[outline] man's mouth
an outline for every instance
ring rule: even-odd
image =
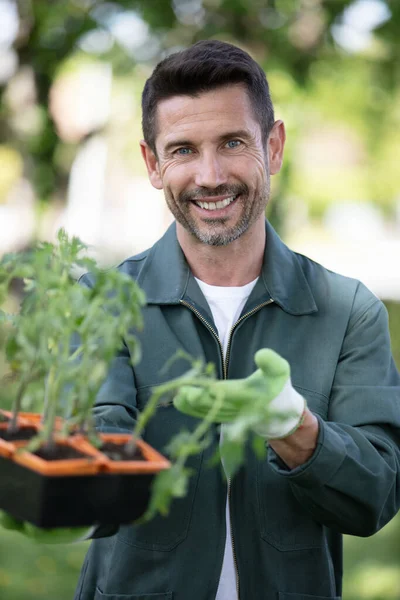
[[[208,201],[207,202],[201,201],[194,201],[196,205],[202,208],[210,211],[223,209],[224,208],[231,204],[238,196],[239,195],[235,195],[216,202]]]

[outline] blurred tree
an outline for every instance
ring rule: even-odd
[[[126,88],[136,64],[141,66],[141,82],[155,62],[167,53],[202,39],[216,38],[236,43],[251,53],[267,71],[277,112],[283,112],[290,139],[295,138],[297,129],[322,131],[322,125],[355,131],[360,136],[365,154],[360,156],[356,171],[348,172],[340,166],[340,175],[321,171],[320,180],[314,173],[302,172],[301,149],[289,143],[285,166],[276,183],[275,193],[280,200],[271,204],[271,217],[281,230],[289,194],[295,197],[302,191],[318,214],[329,201],[348,190],[388,204],[399,194],[398,175],[400,72],[400,1],[393,0],[51,0],[0,0],[0,11],[6,6],[18,6],[19,24],[14,41],[7,42],[7,27],[4,12],[0,12],[0,53],[12,44],[16,57],[16,72],[0,78],[0,202],[22,170],[34,184],[38,200],[50,201],[64,194],[68,174],[64,167],[66,155],[70,163],[79,139],[66,144],[49,113],[49,95],[60,68],[68,68],[71,58],[85,54],[110,64],[122,87]],[[4,533],[0,542],[0,599],[5,600],[71,598],[87,545],[58,549],[34,546],[16,535]],[[345,600],[399,600],[400,563],[399,548],[400,515],[371,540],[346,538]],[[384,16],[363,33],[373,41],[364,48],[358,46],[362,19],[352,18],[360,28],[349,26],[350,12],[364,5],[364,22],[373,12]],[[395,356],[400,367],[400,304],[388,303]],[[344,41],[346,31],[355,46],[347,48]],[[139,127],[138,122],[130,135],[136,139]],[[21,577],[22,558],[25,576]]]
[[[7,85],[0,86],[0,140],[17,148],[24,158],[25,169],[36,190],[39,199],[49,200],[65,183],[65,176],[57,164],[56,155],[59,139],[53,122],[48,111],[49,92],[60,64],[78,50],[91,33],[100,36],[113,33],[109,49],[102,51],[101,58],[112,62],[115,73],[131,71],[135,63],[153,63],[166,52],[185,46],[200,39],[216,37],[237,43],[249,51],[269,72],[280,71],[286,74],[302,89],[313,84],[312,66],[319,60],[329,61],[332,66],[346,59],[346,52],[338,46],[333,34],[335,28],[342,27],[346,9],[358,3],[347,0],[199,0],[116,0],[108,2],[104,0],[18,0],[5,0],[17,4],[20,23],[14,46],[17,53],[20,73],[26,68],[32,73],[35,83],[37,124],[33,131],[14,126],[11,103],[5,100]],[[398,31],[400,24],[400,4],[394,0],[358,0],[366,2],[378,2],[388,15],[374,32],[377,49],[363,59],[368,65],[370,79],[385,90],[394,90],[399,84],[400,46]],[[138,28],[134,29],[124,37],[116,35],[115,23],[122,15],[140,18],[148,28],[148,34],[141,45],[137,39]],[[385,102],[376,102],[369,109],[375,123],[382,120],[385,110]]]

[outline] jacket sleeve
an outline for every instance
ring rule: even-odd
[[[131,362],[129,348],[122,340],[122,345],[120,350],[113,360],[107,376],[100,389],[97,395],[93,412],[95,419],[96,429],[102,432],[117,433],[130,433],[133,431],[138,413],[136,399],[136,389],[134,373]],[[79,284],[88,287],[92,287],[93,283],[91,274],[86,274],[79,279]]]
[[[136,403],[136,388],[134,374],[130,359],[130,354],[128,346],[123,342],[120,350],[113,360],[107,376],[98,393],[93,411],[96,428],[99,432],[115,433],[131,433],[134,428],[138,411]],[[84,539],[88,540],[112,536],[118,532],[119,524],[105,524],[99,523],[89,529]],[[81,278],[79,284],[91,286],[90,276],[86,275]],[[71,351],[79,341],[75,338]]]
[[[294,494],[298,500],[312,515],[320,523],[343,533],[361,536],[371,535],[384,526],[398,511],[400,504],[400,376],[392,359],[386,307],[374,296],[360,285],[358,302],[356,297],[338,362],[330,396],[328,420],[324,421],[317,415],[319,422],[319,435],[315,452],[306,463],[292,470],[285,469],[273,451],[269,449],[269,460],[273,469],[288,480]]]
[[[136,404],[136,389],[133,370],[130,360],[129,349],[125,346],[114,359],[106,379],[98,393],[93,411],[95,417],[96,427],[100,432],[131,433],[134,428],[138,412]]]

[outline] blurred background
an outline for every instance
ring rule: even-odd
[[[277,117],[285,121],[288,139],[284,169],[273,180],[273,195],[267,215],[288,245],[333,270],[362,280],[388,307],[395,360],[400,367],[400,2],[387,0],[114,0],[0,0],[0,253],[23,250],[39,239],[53,241],[60,226],[85,240],[103,265],[110,265],[151,245],[172,221],[161,194],[149,185],[139,151],[141,132],[140,96],[145,81],[159,59],[200,39],[216,38],[234,43],[248,51],[266,70]],[[71,600],[87,544],[57,547],[36,546],[19,536],[0,532],[0,600]],[[400,520],[399,516],[371,539],[345,538],[345,600],[400,600]]]

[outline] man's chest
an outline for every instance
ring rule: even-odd
[[[228,333],[228,347],[225,359],[216,327],[211,318],[183,305],[163,306],[150,306],[145,309],[145,327],[139,335],[142,351],[141,361],[135,367],[135,377],[140,410],[146,402],[151,388],[182,374],[190,368],[190,358],[214,363],[218,377],[239,378],[246,377],[255,370],[254,355],[257,350],[264,347],[271,347],[290,363],[293,386],[306,398],[311,409],[326,419],[330,393],[346,329],[347,319],[333,313],[329,318],[317,313],[299,316],[291,315],[272,303],[239,320]]]

